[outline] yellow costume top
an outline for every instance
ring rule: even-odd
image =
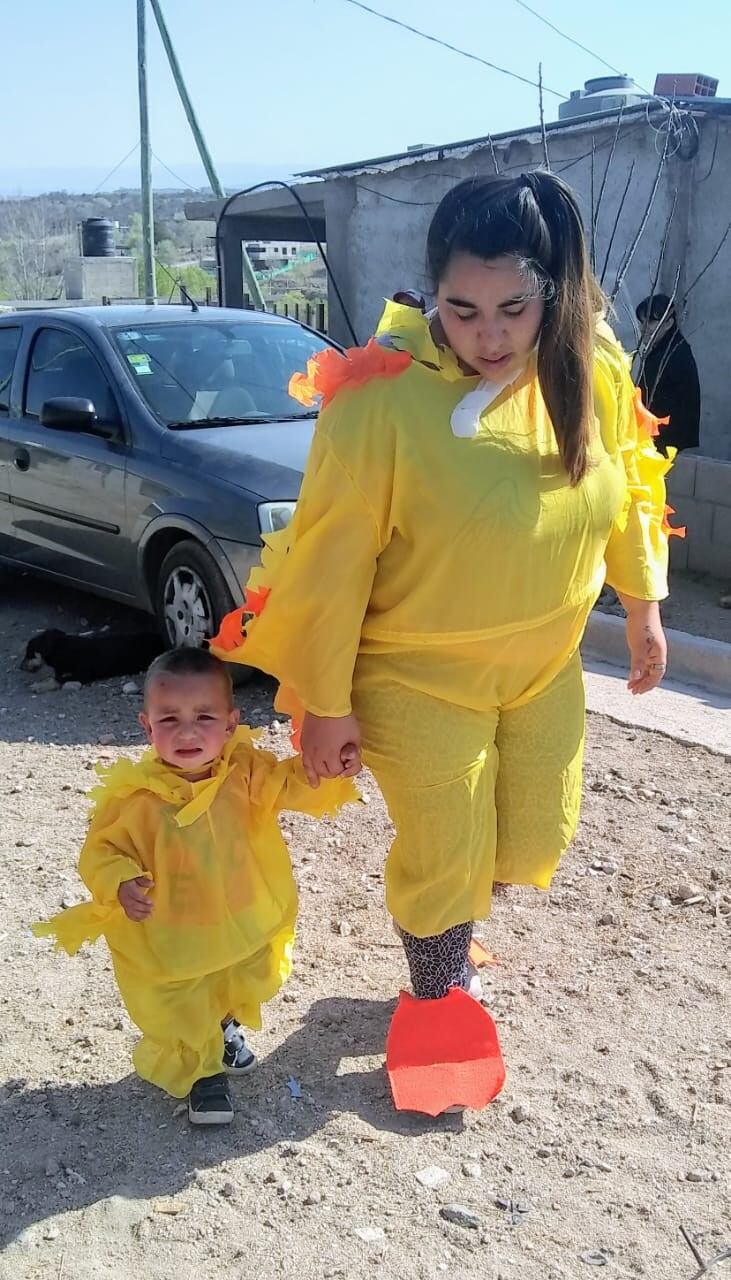
[[[456,407],[481,385],[477,377],[463,375],[453,351],[435,346],[427,318],[414,308],[390,303],[378,331],[379,339],[344,356],[328,350],[294,381],[293,393],[312,404],[319,394],[324,402],[294,519],[287,530],[268,538],[261,568],[252,574],[248,607],[254,619],[230,616],[213,645],[216,653],[273,672],[287,686],[280,704],[291,712],[301,706],[317,715],[339,717],[350,713],[354,672],[360,659],[380,656],[396,678],[438,698],[469,705],[517,705],[530,699],[556,675],[578,645],[591,608],[605,580],[623,594],[655,601],[667,595],[667,532],[664,475],[672,463],[657,452],[651,438],[654,420],[638,405],[623,351],[599,329],[593,379],[596,417],[589,475],[575,488],[569,484],[537,378],[535,361],[480,414],[473,435],[460,438],[450,426]],[[464,696],[467,655],[479,657],[473,665],[485,687]],[[550,657],[535,675],[537,653]]]
[[[351,781],[338,779],[311,790],[298,758],[280,760],[254,746],[251,731],[239,727],[228,742],[209,779],[190,783],[149,749],[138,763],[124,757],[102,771],[103,783],[91,793],[95,804],[78,866],[93,901],[68,909],[46,924],[35,926],[37,935],[55,934],[58,944],[71,953],[103,932],[114,954],[150,983],[197,979],[252,956],[284,930],[291,932],[297,911],[297,897],[288,850],[276,821],[280,811],[290,809],[321,817],[358,796]],[[121,883],[147,873],[154,883],[152,915],[142,923],[129,920],[116,897]]]

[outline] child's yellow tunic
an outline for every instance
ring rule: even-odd
[[[177,1098],[186,1096],[195,1080],[221,1072],[223,1048],[221,1021],[230,1012],[247,1026],[261,1026],[260,1006],[274,995],[290,972],[298,900],[288,852],[276,816],[287,808],[317,816],[333,812],[357,794],[351,782],[335,779],[314,792],[307,783],[298,758],[281,761],[254,746],[251,732],[241,727],[227,744],[209,779],[191,784],[149,750],[137,764],[125,757],[104,771],[79,865],[80,875],[94,899],[33,928],[38,936],[50,934],[71,954],[103,933],[109,946],[120,991],[130,1016],[144,1034],[133,1053],[137,1073]],[[154,912],[144,923],[130,921],[117,900],[121,883],[147,873],[154,882]]]
[[[488,913],[493,880],[547,885],[578,823],[583,735],[583,688],[577,651],[590,610],[604,582],[639,599],[658,600],[666,596],[667,547],[664,474],[668,467],[637,415],[625,356],[611,337],[598,336],[595,360],[595,424],[591,470],[580,485],[569,485],[533,364],[482,413],[472,438],[458,438],[451,428],[452,412],[479,380],[462,375],[452,352],[435,347],[425,318],[413,309],[390,304],[379,332],[391,346],[415,357],[393,377],[384,369],[367,381],[357,372],[364,353],[354,353],[352,372],[321,413],[295,517],[289,529],[273,537],[250,586],[272,588],[264,607],[246,628],[245,644],[225,655],[274,673],[285,688],[284,709],[299,705],[318,716],[341,717],[354,710],[363,730],[366,756],[384,792],[398,834],[386,872],[387,903],[400,927],[424,937]]]

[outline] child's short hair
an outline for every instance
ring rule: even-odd
[[[230,705],[233,705],[233,684],[229,668],[207,649],[188,647],[178,647],[164,652],[153,661],[146,673],[143,692],[145,705],[147,702],[150,690],[158,678],[163,675],[182,676],[210,676],[218,679],[223,683]]]

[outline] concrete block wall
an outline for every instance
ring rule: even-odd
[[[106,296],[112,299],[130,299],[139,297],[139,286],[137,260],[133,257],[78,258],[68,259],[64,265],[64,287],[67,300],[93,300],[99,302]]]
[[[674,567],[706,572],[723,580],[731,581],[731,462],[682,452],[668,476],[669,503],[676,509],[676,516],[671,518],[671,523],[688,527],[686,539],[671,538],[671,563]]]

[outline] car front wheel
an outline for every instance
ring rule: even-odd
[[[165,639],[170,647],[200,647],[216,634],[224,616],[236,606],[221,572],[211,555],[198,543],[189,538],[176,544],[163,559],[157,579],[155,604],[158,621]]]

